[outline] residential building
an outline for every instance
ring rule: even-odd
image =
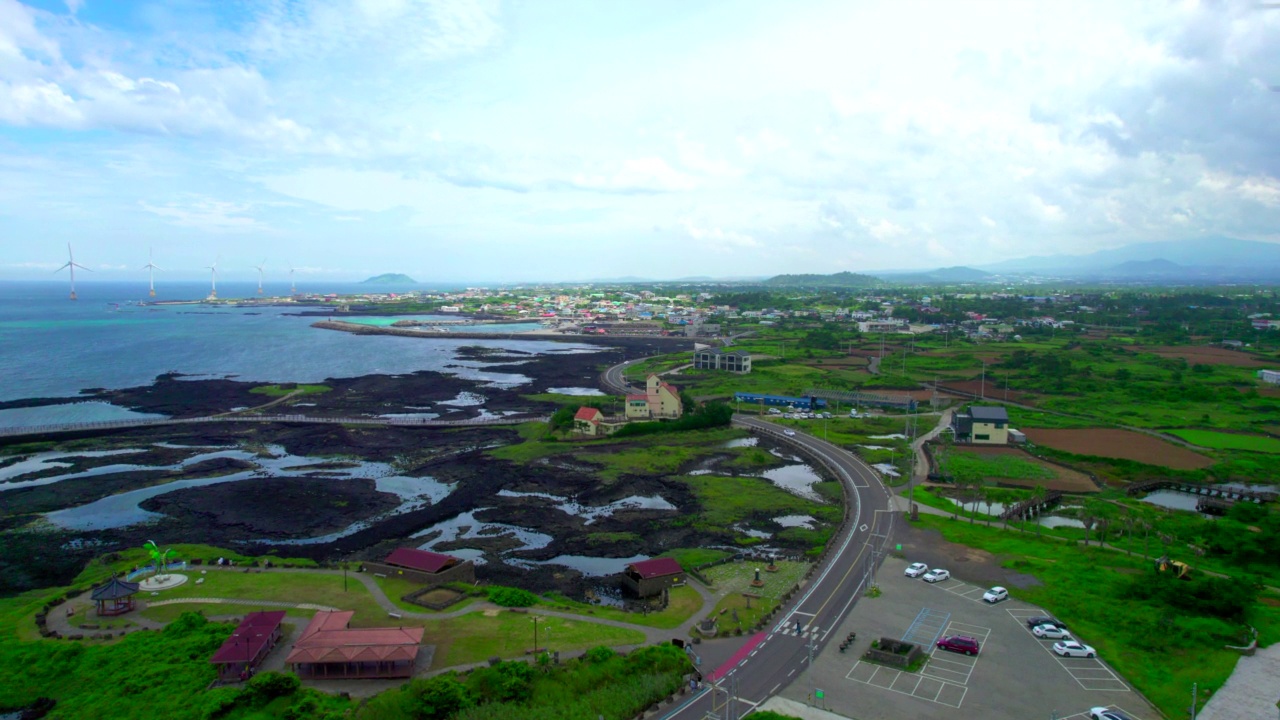
[[[745,351],[728,351],[718,348],[707,348],[694,351],[694,369],[723,370],[738,373],[749,373],[751,369],[751,354]]]
[[[974,444],[1003,445],[1008,444],[1009,434],[1009,419],[1006,409],[1001,406],[971,406],[967,411],[954,413],[952,420],[952,426],[957,442],[969,442]]]
[[[574,417],[574,431],[580,434],[594,437],[603,433],[603,427],[602,426],[604,419],[603,413],[597,408],[583,406],[579,408]]]
[[[1280,385],[1280,371],[1274,370],[1264,369],[1258,371],[1257,376],[1262,382],[1272,384]]]
[[[681,417],[683,410],[678,389],[663,381],[656,375],[649,375],[646,382],[646,394],[628,394],[626,400],[625,417],[629,420],[672,419]]]

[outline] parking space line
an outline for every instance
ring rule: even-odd
[[[1064,658],[1052,650],[1055,640],[1036,637],[1030,628],[1026,628],[1025,617],[1032,617],[1037,614],[1048,615],[1042,611],[1018,611],[1008,609],[1011,618],[1018,622],[1083,689],[1089,691],[1126,691],[1130,689],[1127,683],[1097,657],[1091,658]],[[1018,616],[1023,613],[1028,613],[1023,617]]]
[[[845,678],[874,687],[913,697],[930,702],[955,708],[960,708],[967,693],[967,688],[961,685],[937,678],[920,675],[910,691],[894,687],[905,673],[877,665],[866,681],[854,676],[863,664],[860,660],[851,669]],[[895,673],[895,677],[888,685],[872,682],[877,676],[880,670]],[[927,695],[933,688],[922,688],[926,680],[931,683],[938,683],[938,689],[932,692],[933,698]],[[942,698],[945,691],[951,696],[959,696],[953,701]]]

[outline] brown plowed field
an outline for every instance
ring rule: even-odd
[[[1149,352],[1165,357],[1176,357],[1185,359],[1189,363],[1197,363],[1209,365],[1215,364],[1242,367],[1267,367],[1274,364],[1274,360],[1269,361],[1255,355],[1241,351],[1218,347],[1198,346],[1193,347],[1141,346],[1135,346],[1131,348],[1136,352]]]
[[[1087,493],[1098,492],[1099,488],[1086,473],[1043,461],[1015,447],[990,447],[965,445],[957,447],[957,452],[964,452],[980,455],[1012,455],[1044,467],[1054,474],[1054,478],[1046,480],[1038,480],[1007,478],[990,478],[1000,484],[1033,488],[1040,484],[1050,490],[1078,493]]]
[[[951,389],[976,395],[983,394],[986,399],[1014,402],[1020,404],[1035,405],[1036,399],[1030,399],[1022,393],[1016,390],[1006,390],[1002,387],[997,387],[997,382],[989,376],[985,384],[985,390],[981,380],[974,380],[960,381],[952,380],[940,382],[938,387],[942,392]]]
[[[1115,429],[1046,429],[1026,428],[1022,430],[1032,442],[1052,448],[1076,454],[1125,459],[1177,469],[1202,469],[1213,464],[1214,460],[1185,448],[1142,433]]]

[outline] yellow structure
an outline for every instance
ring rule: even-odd
[[[630,420],[673,419],[681,417],[683,410],[678,389],[663,381],[656,375],[649,375],[646,382],[646,392],[642,394],[629,394],[626,399],[625,417]]]

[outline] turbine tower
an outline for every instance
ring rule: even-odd
[[[265,258],[260,265],[254,267],[258,270],[259,278],[259,283],[257,292],[259,296],[263,295],[263,271],[265,264]]]
[[[294,277],[295,269],[291,267],[289,271],[290,281],[290,287],[291,295],[296,295],[296,287],[294,283]]]
[[[207,299],[217,300],[216,285],[216,279],[217,275],[216,270],[217,260],[215,264],[206,267],[211,270],[211,292]]]
[[[63,269],[69,269],[70,273],[70,299],[74,301],[78,299],[76,294],[74,272],[77,267],[86,271],[91,271],[90,269],[75,262],[70,243],[68,243],[68,247],[69,261],[54,272],[59,272]]]
[[[149,263],[141,268],[149,270],[149,296],[154,298],[156,295],[154,288],[154,271],[162,269],[152,263],[152,253],[149,247]]]

